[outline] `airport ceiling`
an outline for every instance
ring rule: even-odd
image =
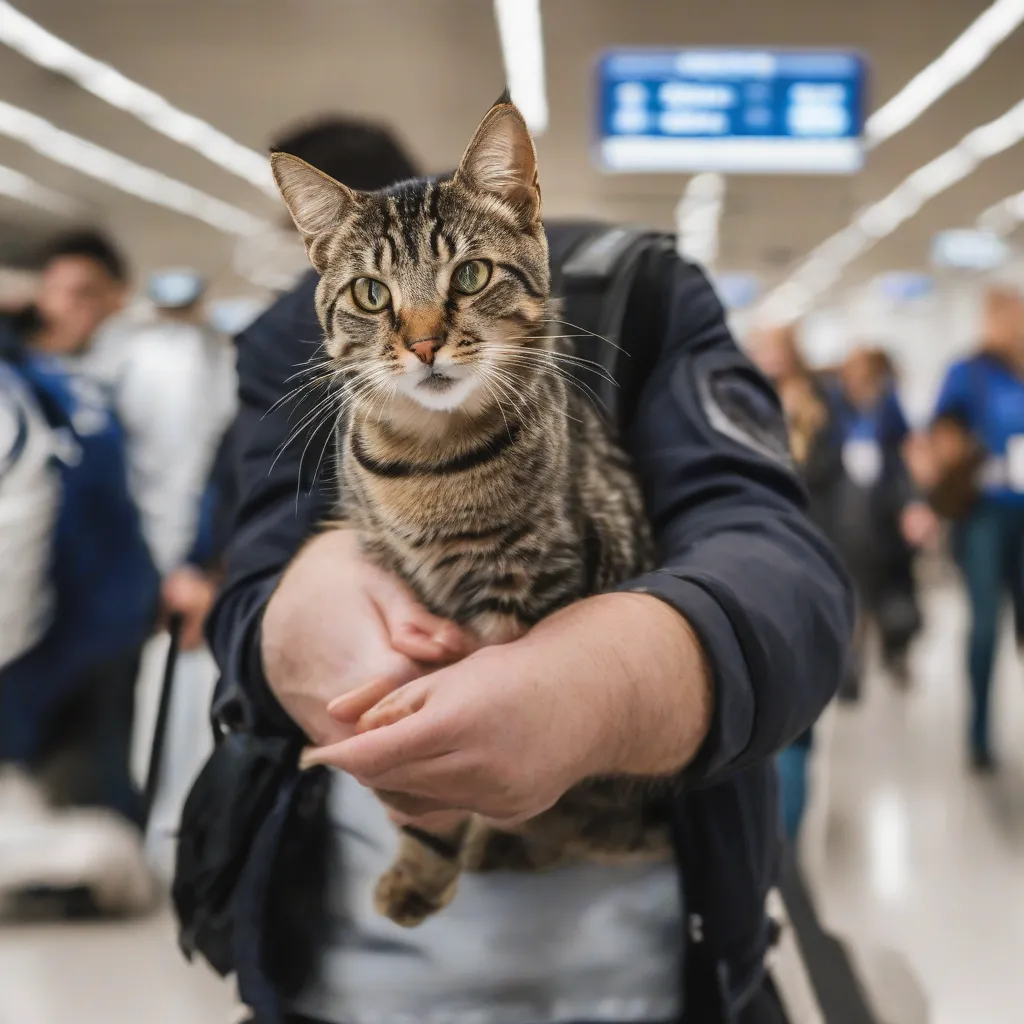
[[[390,119],[428,170],[445,169],[456,159],[481,114],[505,84],[491,0],[15,0],[16,7],[57,35],[251,147],[262,150],[281,126],[317,112],[346,111]],[[663,0],[543,0],[543,18],[550,126],[538,143],[547,216],[590,216],[672,227],[674,207],[686,182],[685,175],[604,175],[592,163],[593,63],[600,50],[616,45],[830,47],[858,49],[871,61],[871,110],[879,106],[942,52],[992,0],[862,0],[850,4],[816,0],[718,0],[712,4]],[[1007,111],[1024,94],[1024,28],[1009,37],[982,66],[903,132],[870,153],[864,172],[852,177],[729,177],[721,227],[720,268],[760,272],[769,285],[816,244],[845,225],[860,207],[889,193],[907,174],[955,144],[965,133]],[[259,190],[6,47],[0,47],[0,99],[48,119],[56,125],[263,217],[280,217],[280,210]],[[0,162],[80,202],[90,217],[118,234],[140,268],[188,262],[216,276],[223,291],[242,287],[230,270],[234,241],[214,229],[109,187],[0,137]],[[1024,144],[983,164],[856,263],[852,275],[925,265],[929,238],[937,229],[970,225],[985,207],[1024,188]],[[11,200],[0,200],[1,257],[60,222]]]

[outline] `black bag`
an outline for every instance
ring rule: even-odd
[[[938,515],[955,522],[966,518],[975,506],[980,495],[978,484],[978,474],[988,454],[980,443],[972,439],[970,447],[964,458],[957,464],[949,468],[939,481],[934,485],[928,496],[929,502]]]
[[[973,509],[980,497],[979,475],[988,453],[977,437],[969,434],[967,450],[960,461],[947,469],[928,494],[929,503],[938,515],[955,522],[965,519]],[[986,398],[984,378],[977,364],[973,362],[969,365],[971,375],[970,384],[975,407],[983,410]]]
[[[260,826],[273,805],[278,790],[289,772],[294,772],[300,746],[295,740],[236,733],[222,736],[193,785],[183,809],[172,894],[172,899],[179,923],[179,946],[190,961],[197,951],[223,976],[234,970],[234,891]]]
[[[676,263],[671,238],[647,230],[578,224],[554,226],[549,231],[554,291],[565,299],[561,316],[567,327],[554,333],[577,334],[577,354],[595,364],[574,375],[611,418],[625,423],[635,410],[640,382],[651,372],[672,296],[666,282]],[[223,734],[215,729],[215,748],[192,788],[183,810],[172,897],[179,924],[179,944],[189,959],[198,952],[222,975],[237,969],[236,900],[240,880],[254,842],[284,786],[296,784],[297,760],[303,741],[302,736],[273,737],[241,732]],[[308,951],[317,939],[311,932],[326,871],[326,771],[299,780],[300,806],[286,821],[289,834],[274,856],[274,877],[301,880],[292,890],[287,883],[268,887],[266,918],[276,935],[288,935],[283,947],[262,958],[264,967],[283,990],[297,991],[304,981],[303,974],[316,960]],[[629,358],[621,357],[621,328],[627,318],[637,331],[629,340]]]

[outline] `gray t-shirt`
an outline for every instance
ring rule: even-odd
[[[462,876],[454,903],[416,929],[405,930],[378,914],[371,900],[376,880],[390,863],[397,848],[397,831],[373,794],[339,772],[331,789],[331,815],[342,864],[327,899],[332,934],[314,982],[293,1007],[297,1012],[334,1024],[562,1024],[566,1022],[660,1022],[678,1018],[681,1008],[679,963],[682,953],[682,911],[676,867],[672,862],[615,867],[582,865],[536,875],[509,873]]]

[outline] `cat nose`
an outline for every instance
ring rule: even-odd
[[[421,338],[413,342],[406,342],[406,347],[423,363],[429,366],[433,364],[436,352],[442,347],[443,343],[441,338],[434,336],[433,337]]]

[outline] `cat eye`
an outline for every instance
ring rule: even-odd
[[[387,307],[391,298],[390,290],[381,281],[366,277],[362,277],[355,280],[351,287],[352,296],[357,306],[367,312],[375,313],[381,311]]]
[[[470,295],[480,292],[489,282],[492,272],[492,266],[489,261],[481,260],[472,260],[462,264],[456,268],[452,278],[452,286],[456,291],[466,295]]]

